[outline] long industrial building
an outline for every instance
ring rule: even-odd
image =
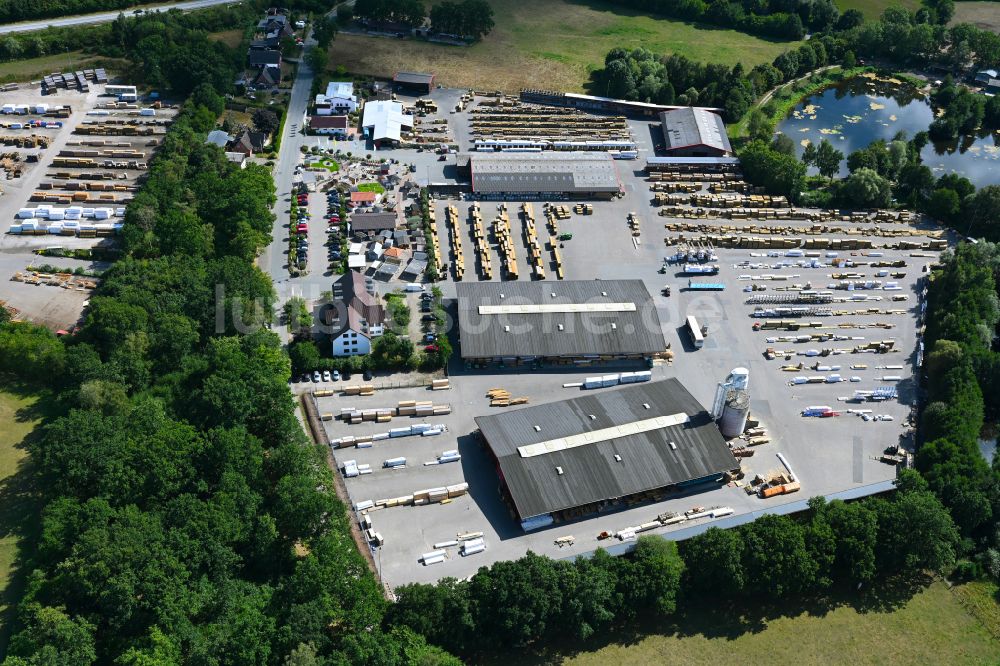
[[[671,491],[721,481],[725,474],[740,467],[709,414],[675,377],[662,381],[593,393],[568,400],[475,418],[480,431],[495,461],[503,493],[526,531],[597,512],[663,499]]]
[[[654,117],[662,112],[685,107],[625,100],[573,93],[532,89],[522,89],[520,93],[520,100],[524,102],[552,106],[574,108],[590,112],[613,113],[644,117]],[[721,111],[721,109],[705,107],[713,111]]]
[[[649,358],[666,350],[666,343],[655,305],[642,280],[590,280],[584,281],[484,282],[457,283],[458,311],[461,356],[465,361],[509,364],[538,361],[549,363]]]
[[[594,152],[550,152],[528,152],[474,153],[468,156],[471,184],[474,193],[501,197],[512,196],[523,198],[560,194],[570,195],[576,198],[610,198],[622,192],[622,186],[612,157],[606,153]]]

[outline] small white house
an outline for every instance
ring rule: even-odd
[[[327,87],[325,93],[320,93],[315,97],[316,115],[344,115],[356,111],[358,107],[357,96],[353,93],[353,82],[330,82]]]
[[[326,322],[332,329],[332,352],[334,356],[364,355],[370,353],[373,340],[384,333],[386,314],[377,294],[372,279],[354,271],[350,271],[338,279],[333,286],[333,306],[327,310]]]

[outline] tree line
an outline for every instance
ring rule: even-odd
[[[413,28],[421,27],[429,16],[432,32],[451,34],[470,39],[478,39],[490,33],[494,26],[492,6],[485,0],[446,0],[435,5],[428,11],[422,0],[357,0],[350,15],[351,16],[378,24],[397,23]]]
[[[668,618],[707,597],[715,604],[813,598],[839,587],[848,588],[952,565],[959,547],[959,534],[947,511],[917,473],[903,469],[894,494],[850,503],[812,498],[809,511],[797,517],[765,515],[748,524],[728,530],[714,528],[680,543],[654,536],[640,537],[632,554],[616,558],[599,549],[593,557],[555,561],[529,552],[524,558],[483,567],[468,580],[445,579],[436,585],[411,584],[395,589],[398,599],[385,619],[391,626],[406,626],[444,648],[473,660],[479,655],[528,646],[540,647],[569,640],[584,640],[597,633],[651,618]]]
[[[387,602],[349,535],[349,521],[322,452],[302,432],[288,387],[290,365],[277,336],[265,328],[275,301],[271,280],[252,263],[261,246],[269,242],[275,193],[270,173],[260,164],[241,170],[205,141],[225,103],[209,82],[197,85],[169,130],[141,190],[127,209],[122,258],[105,272],[78,331],[61,339],[33,324],[0,322],[0,369],[50,389],[60,414],[46,423],[29,449],[43,503],[38,539],[26,563],[28,586],[18,606],[18,627],[9,643],[5,664],[244,665],[379,663],[457,665],[457,661],[408,629],[381,628]],[[160,47],[131,51],[156,57]],[[128,35],[145,27],[124,26]],[[138,43],[160,39],[148,33]]]
[[[995,422],[1000,416],[1000,355],[993,344],[1000,319],[997,288],[1000,283],[1000,246],[987,242],[962,244],[942,258],[942,266],[933,272],[929,281],[924,375],[927,403],[921,416],[917,465],[932,489],[947,506],[974,556],[971,575],[979,574],[979,566],[1000,580],[1000,457],[995,457],[991,469],[979,451],[979,438],[985,421]]]
[[[631,8],[680,20],[702,22],[778,39],[801,40],[807,32],[821,32],[835,27],[842,15],[833,0],[620,0],[612,0],[616,4],[624,5]],[[848,19],[853,20],[853,13]]]

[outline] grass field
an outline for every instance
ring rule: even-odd
[[[21,444],[38,423],[38,397],[0,390],[0,658],[3,657],[10,632],[14,607],[23,590],[25,572],[18,569],[19,541],[37,527],[39,508],[30,484],[30,476],[25,469],[27,453]]]
[[[836,3],[841,12],[851,9],[858,9],[862,11],[867,19],[874,19],[879,17],[887,7],[894,5],[901,6],[909,10],[913,10],[918,9],[921,5],[920,0],[836,0]],[[960,2],[956,2],[956,7],[964,3]]]
[[[390,77],[397,70],[435,71],[439,83],[447,86],[516,91],[524,86],[573,91],[582,91],[592,70],[602,67],[606,52],[617,46],[628,48],[645,47],[657,53],[681,53],[696,60],[732,64],[738,61],[750,66],[762,62],[769,62],[786,49],[796,46],[795,42],[771,42],[742,33],[657,18],[597,0],[489,0],[494,7],[496,27],[483,41],[470,47],[449,46],[419,41],[340,34],[332,43],[329,60],[331,69],[342,65],[349,73]]]
[[[87,67],[91,67],[100,62],[100,66],[113,69],[116,63],[122,68],[126,62],[113,59],[103,58],[80,51],[69,52],[29,59],[0,63],[0,82],[24,82],[40,78],[45,75],[55,72],[73,71]]]
[[[371,182],[367,183],[362,183],[357,186],[359,192],[373,192],[377,194],[381,194],[385,192],[384,187],[378,183]]]
[[[847,605],[826,611],[765,620],[750,628],[720,612],[709,618],[694,618],[696,626],[710,628],[707,632],[645,636],[624,645],[612,645],[559,662],[567,666],[627,666],[645,664],[710,665],[764,661],[768,663],[791,663],[799,666],[837,664],[933,664],[994,665],[1000,662],[1000,644],[975,616],[966,610],[958,597],[966,588],[949,589],[944,583],[935,582],[894,610],[873,610],[862,613]],[[986,594],[985,603],[994,607],[997,603]]]
[[[1000,32],[1000,3],[993,1],[961,1],[955,3],[955,13],[951,25],[959,23],[971,23],[982,29],[991,30],[995,32]]]
[[[244,30],[240,29],[234,29],[236,30],[231,30],[213,33],[209,33],[209,39],[220,42],[231,48],[235,48],[239,46],[243,38]]]

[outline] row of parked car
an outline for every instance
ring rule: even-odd
[[[329,262],[342,261],[340,225],[342,221],[340,215],[341,200],[338,190],[332,190],[327,193],[327,212],[326,216],[328,224],[328,233],[330,234],[328,242],[329,250]]]
[[[299,189],[295,195],[297,204],[297,218],[295,222],[295,231],[297,235],[297,255],[299,268],[304,269],[308,263],[308,221],[310,217],[308,210],[308,193],[303,189]]]
[[[298,382],[305,383],[312,382],[317,383],[338,381],[342,378],[346,380],[352,379],[352,373],[348,371],[344,371],[342,376],[339,370],[327,370],[321,371],[317,370],[310,373],[305,373],[298,378]],[[373,373],[369,370],[363,371],[363,380],[368,381],[373,380]]]

